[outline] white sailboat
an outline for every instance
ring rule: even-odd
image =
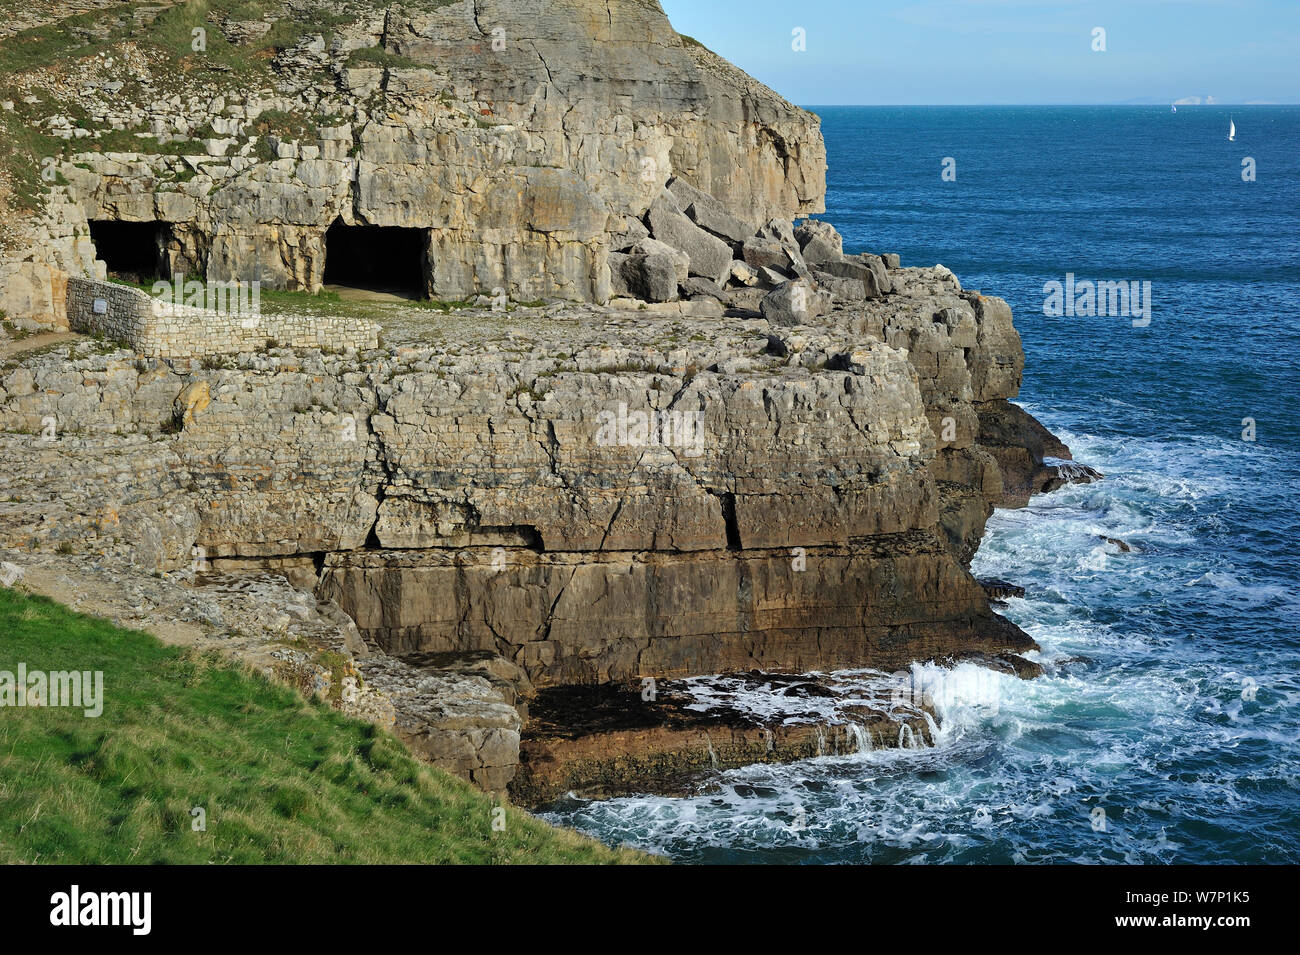
[[[1176,104],[1171,104],[1171,110],[1172,114],[1177,112]]]
[[[1228,135],[1228,141],[1235,141],[1235,133],[1236,135],[1235,124],[1230,116],[1230,129]]]

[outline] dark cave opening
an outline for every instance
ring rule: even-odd
[[[105,262],[109,276],[144,284],[160,279],[168,279],[166,247],[170,232],[169,224],[161,221],[148,221],[138,222],[114,220],[93,220],[89,223],[91,240],[95,247],[97,257]]]
[[[394,294],[410,298],[426,297],[425,262],[429,239],[426,229],[364,225],[350,226],[336,220],[326,233],[326,254],[323,281],[326,286],[335,285]]]

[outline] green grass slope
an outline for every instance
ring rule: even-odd
[[[0,863],[621,863],[651,861],[647,855],[611,849],[510,808],[494,831],[495,800],[440,770],[415,761],[393,736],[221,660],[165,646],[154,637],[72,612],[54,602],[0,587],[0,671],[16,672],[21,661],[29,671],[103,671],[103,713],[93,718],[74,708],[0,706]],[[203,807],[207,831],[194,831],[191,808]]]

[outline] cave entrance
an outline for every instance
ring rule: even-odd
[[[147,284],[159,279],[171,279],[167,272],[167,246],[170,235],[169,224],[161,221],[136,222],[115,220],[93,220],[89,222],[91,239],[96,251],[96,257],[104,261],[110,276],[140,284]]]
[[[425,260],[428,252],[429,234],[426,229],[364,225],[350,226],[336,220],[326,232],[326,251],[323,281],[325,285],[390,294],[409,299],[420,299],[426,297]]]

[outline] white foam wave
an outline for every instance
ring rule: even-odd
[[[930,748],[883,748],[785,765],[758,765],[721,773],[719,789],[687,799],[613,800],[564,811],[556,819],[688,859],[841,860],[871,862],[1019,861],[1032,863],[1234,861],[1231,846],[1267,837],[1227,831],[1227,821],[1246,806],[1259,818],[1279,818],[1269,801],[1294,807],[1300,783],[1300,668],[1292,632],[1272,640],[1235,634],[1272,614],[1295,620],[1300,606],[1290,582],[1232,546],[1207,546],[1206,538],[1234,527],[1245,485],[1257,506],[1284,492],[1263,480],[1284,463],[1272,449],[1208,435],[1145,442],[1054,428],[1081,462],[1107,473],[1106,482],[1071,486],[992,517],[973,571],[1026,585],[1026,598],[1009,601],[1002,611],[1039,641],[1048,676],[1030,682],[965,663],[949,670],[931,663],[911,666],[906,682],[910,703],[927,702],[936,712]],[[1270,835],[1276,858],[1298,860],[1294,830]],[[1104,413],[1142,422],[1151,412],[1115,398]],[[1178,837],[1190,825],[1225,833],[1216,839]],[[774,716],[784,704],[759,697],[749,704]],[[889,675],[859,672],[825,678],[872,681]],[[1107,830],[1094,831],[1097,808],[1105,809]],[[1124,539],[1135,549],[1127,553],[1103,537]],[[835,718],[830,704],[819,720]]]

